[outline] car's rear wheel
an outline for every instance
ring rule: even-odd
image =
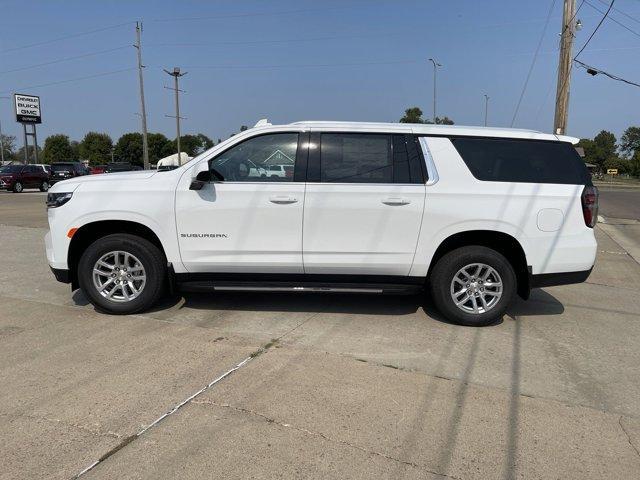
[[[39,186],[41,192],[45,192],[48,191],[50,185],[49,185],[48,181],[44,181],[40,184],[40,188]]]
[[[515,273],[509,261],[501,254],[489,248],[480,246],[465,246],[447,253],[434,266],[430,279],[431,294],[438,310],[449,320],[459,324],[471,326],[482,326],[492,324],[502,317],[515,296],[517,289],[517,281]]]
[[[78,277],[79,285],[91,302],[100,310],[115,314],[128,314],[143,311],[154,305],[162,295],[166,277],[165,261],[162,253],[155,245],[143,238],[127,234],[114,234],[99,239],[90,245],[82,255],[78,265]]]
[[[16,181],[13,186],[13,191],[16,193],[21,193],[23,190],[23,185],[20,181]]]

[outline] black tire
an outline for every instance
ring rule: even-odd
[[[39,186],[41,192],[47,192],[50,186],[48,181],[44,181],[40,184],[40,188]]]
[[[160,299],[163,294],[166,281],[166,261],[163,254],[154,244],[143,238],[128,234],[113,234],[101,238],[92,243],[83,253],[78,264],[77,276],[80,287],[93,305],[99,310],[113,314],[128,314],[137,313],[149,309]],[[103,297],[93,283],[93,267],[102,256],[113,251],[122,251],[132,254],[141,262],[146,274],[146,282],[139,296],[127,302],[116,302]]]
[[[13,192],[15,193],[19,193],[23,192],[23,185],[20,181],[16,181],[13,186]]]
[[[486,326],[494,323],[502,317],[514,298],[517,291],[517,279],[511,263],[501,254],[489,248],[481,246],[465,246],[449,252],[439,259],[432,271],[430,278],[430,291],[436,307],[447,320],[461,325],[472,326]],[[493,268],[500,276],[502,283],[502,294],[496,304],[485,312],[479,313],[468,313],[456,305],[451,295],[451,285],[457,272],[464,267],[476,263],[481,263]]]

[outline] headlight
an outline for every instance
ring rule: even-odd
[[[46,204],[48,208],[56,208],[61,206],[68,202],[72,198],[73,192],[68,192],[66,193],[48,193],[47,197]]]

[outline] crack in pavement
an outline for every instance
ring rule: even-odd
[[[7,417],[16,419],[21,418],[45,421],[54,424],[62,424],[96,436],[108,437],[118,439],[122,438],[122,435],[109,431],[104,432],[97,429],[93,429],[89,426],[78,424],[55,418],[30,414],[20,413],[0,413],[0,417]]]
[[[622,422],[623,418],[622,414],[619,418],[618,422],[622,430],[626,436],[627,440],[629,444],[634,450],[639,457],[640,457],[640,452],[638,449],[633,443],[629,434],[625,428]]]
[[[294,327],[263,345],[240,362],[212,381],[199,390],[172,407],[172,408],[135,434],[125,438],[119,443],[81,471],[71,478],[78,479],[112,456],[126,446],[133,442],[149,430],[176,412],[187,404],[192,403],[194,399],[250,362],[263,354],[278,343],[283,337],[291,333],[322,312],[316,312],[303,320]]]
[[[222,404],[208,400],[196,400],[191,403],[195,405],[205,405],[214,406],[222,408],[228,408],[241,413],[258,417],[266,421],[284,428],[290,428],[310,436],[321,438],[332,443],[341,445],[356,449],[370,455],[375,455],[400,464],[413,467],[444,478],[456,480],[463,480],[458,477],[440,473],[432,470],[423,465],[408,461],[402,460],[374,450],[370,450],[364,447],[342,440],[335,439],[320,432],[313,431],[308,429],[279,421],[265,414],[246,408],[224,403]]]

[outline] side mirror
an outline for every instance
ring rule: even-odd
[[[212,177],[211,172],[207,170],[208,171],[202,171],[198,173],[196,177],[191,183],[189,189],[192,190],[200,190],[208,183],[212,182]]]

